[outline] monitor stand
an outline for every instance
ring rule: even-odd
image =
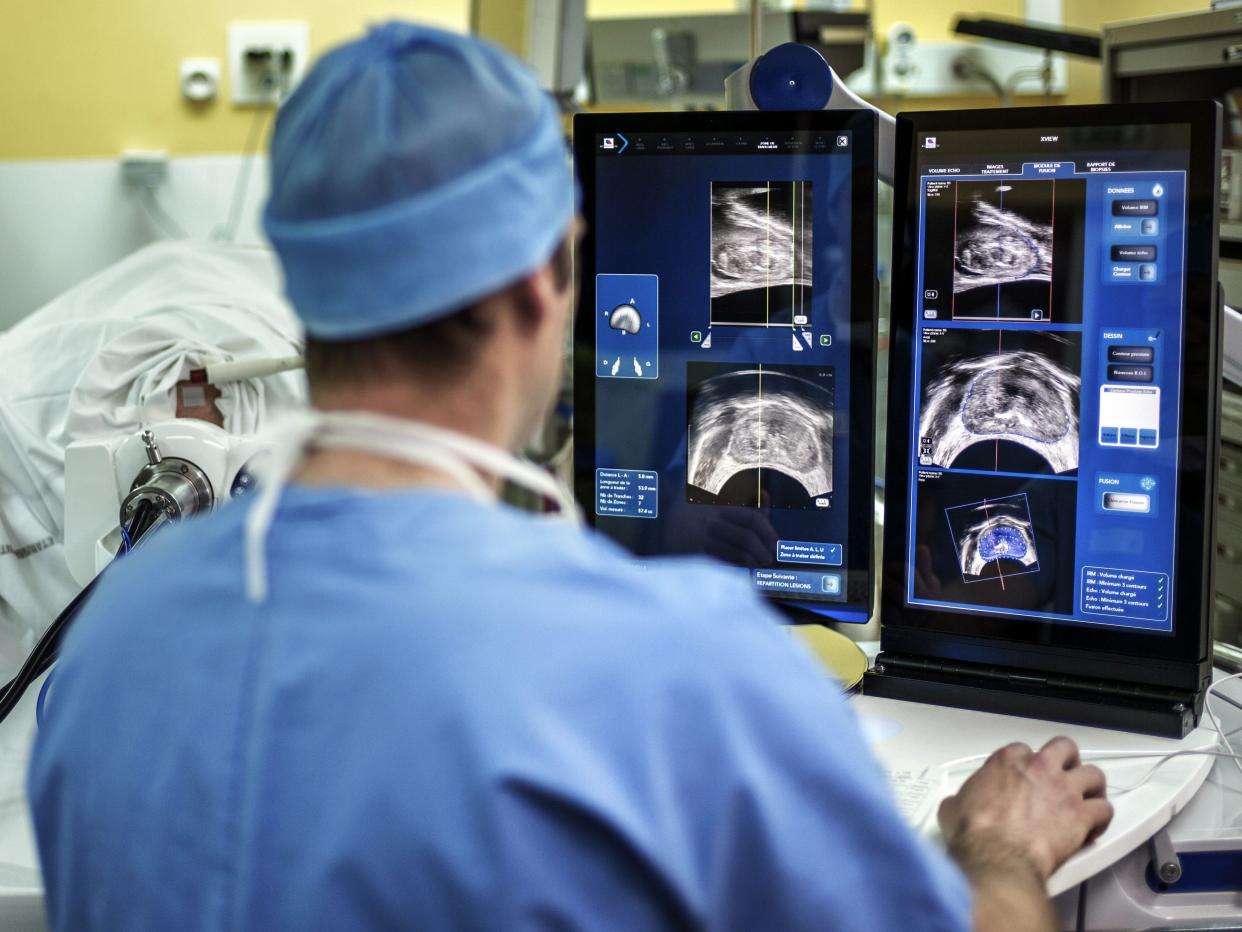
[[[1195,728],[1202,710],[1205,692],[1141,686],[1120,681],[1055,674],[1021,668],[881,653],[864,678],[862,692],[866,695],[1072,723],[1181,739]]]
[[[1039,669],[967,661],[886,648],[883,627],[881,635],[881,652],[863,679],[862,692],[867,695],[1150,734],[1163,737],[1183,738],[1198,725],[1211,675],[1211,626],[1206,660],[1200,662],[1195,689],[1141,685],[1122,680],[1049,672],[1046,666]],[[1224,291],[1218,282],[1216,298],[1217,333],[1223,333]],[[1217,384],[1217,423],[1212,448],[1215,463],[1219,463],[1219,383]],[[1214,582],[1214,565],[1204,568],[1208,575],[1208,604],[1203,611],[1210,613]],[[1206,516],[1205,531],[1215,541],[1215,512]],[[1215,475],[1208,473],[1214,489]],[[1219,358],[1213,371],[1220,372]]]

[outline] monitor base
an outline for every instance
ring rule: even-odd
[[[1113,681],[1078,679],[1010,668],[913,659],[881,653],[863,679],[862,691],[865,695],[1091,726],[1181,739],[1196,727],[1202,708],[1204,692],[1147,689]]]

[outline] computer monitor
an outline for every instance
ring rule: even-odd
[[[575,149],[587,229],[580,260],[580,295],[575,328],[575,490],[591,523],[641,558],[707,553],[737,567],[759,592],[838,620],[862,622],[870,617],[872,592],[875,282],[875,117],[869,112],[749,113],[700,112],[669,114],[590,114],[574,118]]]
[[[1211,102],[1167,105],[1070,107],[904,114],[898,120],[885,516],[882,652],[869,692],[1059,718],[1178,733],[1194,723],[1208,667],[1218,392],[1216,273],[1219,106]],[[1097,713],[1114,699],[1130,707]]]

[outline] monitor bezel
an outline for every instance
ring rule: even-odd
[[[945,658],[1193,687],[1209,651],[1213,580],[1215,472],[1219,439],[1219,354],[1217,296],[1217,207],[1219,191],[1220,107],[1213,101],[1166,104],[1071,106],[898,114],[897,122],[893,246],[894,279],[891,304],[884,550],[886,555],[881,594],[882,650]],[[909,515],[909,402],[912,374],[912,345],[917,309],[917,226],[919,187],[916,144],[920,134],[972,130],[999,130],[1184,123],[1190,128],[1183,333],[1183,386],[1179,466],[1180,474],[1174,564],[1176,574],[1173,633],[950,611],[906,605],[907,523]]]
[[[851,132],[852,168],[851,281],[850,340],[851,439],[849,449],[850,477],[866,476],[866,504],[851,503],[848,523],[845,602],[792,599],[768,592],[761,593],[780,605],[826,619],[860,623],[871,620],[875,590],[874,537],[877,299],[876,265],[877,121],[871,110],[826,111],[754,112],[605,113],[575,114],[573,122],[573,155],[582,191],[581,213],[586,225],[577,258],[573,364],[574,450],[574,490],[589,525],[594,526],[595,423],[594,314],[592,287],[596,272],[595,240],[592,224],[595,213],[595,136],[602,133],[787,132]]]

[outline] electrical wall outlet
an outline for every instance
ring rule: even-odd
[[[228,46],[231,94],[233,102],[240,105],[275,105],[285,98],[302,77],[306,67],[309,50],[309,26],[304,21],[256,22],[231,22],[228,29]]]
[[[169,162],[168,152],[161,150],[125,150],[121,156],[120,163],[123,180],[129,185],[154,189],[167,177]]]
[[[194,103],[204,103],[215,99],[219,92],[221,68],[219,58],[185,58],[180,65],[180,87],[184,98]]]

